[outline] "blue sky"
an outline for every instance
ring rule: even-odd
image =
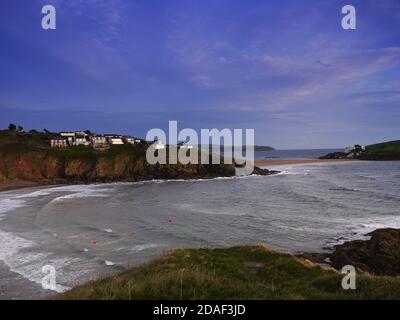
[[[366,144],[400,138],[400,0],[320,0],[316,1],[302,0],[178,0],[68,0],[1,0],[0,6],[0,128],[12,122],[31,128],[56,130],[89,128],[99,132],[121,132],[143,137],[150,128],[167,128],[168,120],[177,120],[180,128],[255,128],[256,144],[271,145],[278,148],[305,148],[340,147],[355,143]],[[50,3],[57,8],[57,30],[46,31],[41,28],[41,7]],[[341,25],[341,8],[346,4],[353,4],[357,11],[357,30],[342,30]]]

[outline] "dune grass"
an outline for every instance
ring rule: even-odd
[[[75,288],[68,292],[56,296],[55,299],[195,299],[396,299],[400,298],[400,277],[377,277],[365,274],[357,275],[357,290],[342,290],[341,283],[343,275],[334,270],[324,269],[309,262],[291,255],[272,251],[263,246],[257,246],[246,246],[223,249],[181,249],[172,251],[145,265],[96,281],[91,282]]]

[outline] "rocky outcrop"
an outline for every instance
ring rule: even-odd
[[[330,259],[333,266],[340,269],[345,265],[352,265],[364,271],[377,275],[400,275],[400,229],[378,229],[367,235],[371,236],[370,240],[362,241],[364,240],[351,241],[335,247],[334,252],[330,255]]]
[[[342,152],[333,152],[335,153],[330,153],[326,155],[319,157],[319,159],[344,159],[348,158],[348,153]]]

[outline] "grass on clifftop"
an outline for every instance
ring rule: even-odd
[[[367,146],[366,149],[366,153],[365,157],[371,160],[400,160],[400,140],[396,140],[398,141],[393,141],[382,143]]]
[[[332,270],[325,270],[305,260],[296,258],[291,255],[271,251],[262,245],[237,247],[222,249],[181,249],[173,251],[143,266],[100,280],[88,283],[63,294],[56,296],[55,299],[396,299],[400,298],[400,278],[394,277],[376,277],[368,275],[358,275],[357,280],[357,289],[344,291],[341,286],[342,274]]]

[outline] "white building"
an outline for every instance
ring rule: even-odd
[[[159,140],[155,142],[152,146],[157,150],[165,149],[165,144],[163,144],[161,140]]]
[[[138,141],[134,138],[130,137],[126,137],[123,139],[127,142],[126,143],[130,144],[134,145],[132,144],[138,143],[135,141]]]
[[[89,135],[87,132],[83,131],[77,131],[76,130],[75,135],[78,136],[88,137]]]
[[[365,151],[366,149],[366,147],[362,145],[351,145],[353,146],[349,146],[345,148],[345,152],[349,152],[356,151],[362,149],[360,150]]]
[[[73,132],[60,132],[60,136],[66,138],[69,145],[72,146],[75,142],[75,133]]]
[[[90,141],[85,137],[76,137],[75,139],[75,143],[73,143],[77,146],[82,145],[86,146],[90,145]]]
[[[114,138],[118,138],[122,139],[122,135],[116,134],[104,134],[104,138],[105,137],[108,139]]]
[[[60,136],[65,137],[75,137],[75,132],[60,132]]]
[[[54,137],[50,139],[50,144],[52,148],[67,148],[68,146],[67,138],[63,137]]]
[[[109,138],[108,140],[111,145],[123,145],[124,143],[122,139],[120,138]]]
[[[92,136],[91,139],[92,144],[95,145],[107,144],[107,138],[103,136]]]

